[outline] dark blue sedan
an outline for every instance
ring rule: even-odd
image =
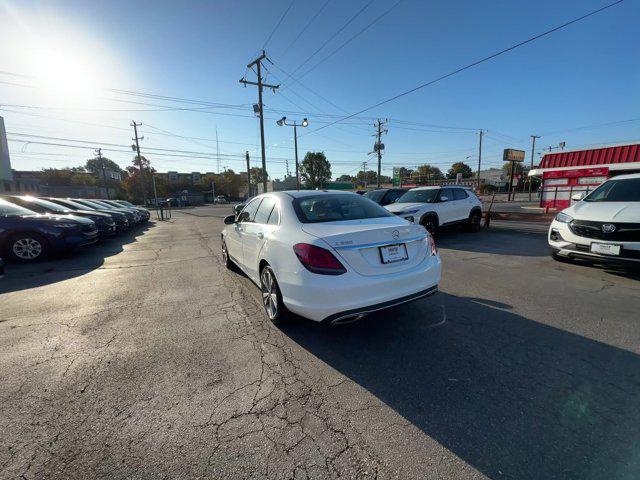
[[[44,258],[49,252],[68,250],[96,242],[98,237],[98,232],[94,222],[86,218],[66,216],[40,215],[32,211],[0,199],[0,250],[10,258],[24,262],[32,262]]]

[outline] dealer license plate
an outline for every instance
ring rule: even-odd
[[[599,243],[591,243],[591,252],[600,254],[609,255],[619,256],[621,251],[621,246],[619,245]]]
[[[393,263],[407,260],[408,256],[406,246],[403,242],[402,244],[391,245],[379,247],[380,251],[381,260],[383,264]]]

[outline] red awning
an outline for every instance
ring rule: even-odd
[[[636,162],[640,162],[640,144],[617,146],[578,151],[571,151],[545,154],[538,168],[542,169],[551,168],[572,167],[615,164]]]

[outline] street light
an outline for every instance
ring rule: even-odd
[[[297,190],[300,190],[299,163],[298,158],[297,133],[297,126],[307,127],[309,123],[307,118],[304,118],[300,124],[296,123],[294,120],[293,123],[287,123],[285,115],[281,119],[276,121],[278,126],[292,126],[294,129],[294,135],[295,155],[296,177],[296,184]]]

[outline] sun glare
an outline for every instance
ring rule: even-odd
[[[96,72],[92,71],[89,65],[81,60],[71,52],[67,51],[40,50],[34,54],[33,69],[40,85],[55,94],[61,96],[63,101],[85,101],[95,99],[99,87]]]

